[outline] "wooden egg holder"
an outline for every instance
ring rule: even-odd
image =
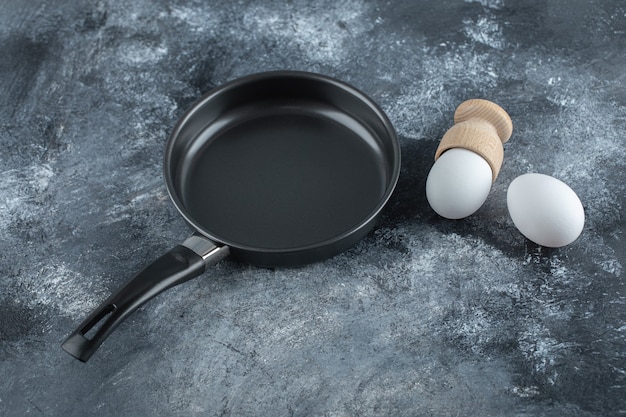
[[[511,119],[505,110],[496,104],[487,100],[479,99],[471,99],[460,104],[454,114],[455,125],[446,132],[440,142],[435,154],[435,161],[446,151],[453,148],[461,148],[469,150],[478,154],[484,158],[490,166],[492,171],[492,182],[496,179],[502,165],[504,153],[503,144],[508,141],[512,133],[513,128]]]

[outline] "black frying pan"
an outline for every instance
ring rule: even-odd
[[[400,172],[400,148],[391,123],[380,108],[361,92],[342,82],[314,73],[281,71],[252,75],[226,84],[211,91],[191,107],[178,122],[168,140],[165,154],[164,173],[169,194],[175,206],[195,232],[191,237],[161,257],[103,302],[62,344],[62,348],[81,361],[87,361],[108,335],[131,313],[160,292],[202,274],[206,268],[229,254],[236,260],[262,266],[287,266],[305,264],[328,258],[349,248],[372,229],[383,207],[391,196]]]

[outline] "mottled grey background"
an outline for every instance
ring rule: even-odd
[[[282,1],[40,1],[4,0],[0,10],[0,416],[248,416],[313,415],[336,416],[501,416],[598,416],[626,414],[625,162],[626,158],[626,4],[620,0]],[[379,103],[395,125],[402,144],[403,170],[397,191],[377,230],[346,253],[324,262],[300,268],[270,270],[224,261],[204,276],[161,295],[124,322],[86,365],[61,351],[60,342],[109,292],[190,233],[167,197],[161,173],[163,143],[176,120],[195,99],[214,86],[249,73],[272,69],[298,69],[325,73],[357,86]],[[424,185],[435,148],[459,102],[476,97],[491,99],[509,111],[516,129],[505,147],[505,164],[485,205],[474,216],[457,222],[433,214],[424,197]],[[529,243],[515,229],[506,210],[506,187],[516,176],[530,171],[552,175],[569,184],[579,195],[587,212],[583,236],[566,248],[550,250]]]

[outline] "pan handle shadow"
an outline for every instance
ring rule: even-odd
[[[115,328],[133,312],[148,301],[162,292],[172,287],[187,281],[202,274],[207,267],[218,262],[229,254],[229,246],[218,246],[198,234],[195,234],[166,253],[134,277],[114,293],[89,315],[66,339],[61,346],[64,350],[82,362],[86,362]]]

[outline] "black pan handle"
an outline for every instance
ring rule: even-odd
[[[181,245],[175,247],[159,258],[129,281],[94,310],[61,345],[64,350],[81,361],[86,362],[115,328],[133,312],[146,302],[162,292],[172,287],[202,274],[208,266],[216,263],[229,254],[229,246],[218,246],[202,236],[194,234]]]

